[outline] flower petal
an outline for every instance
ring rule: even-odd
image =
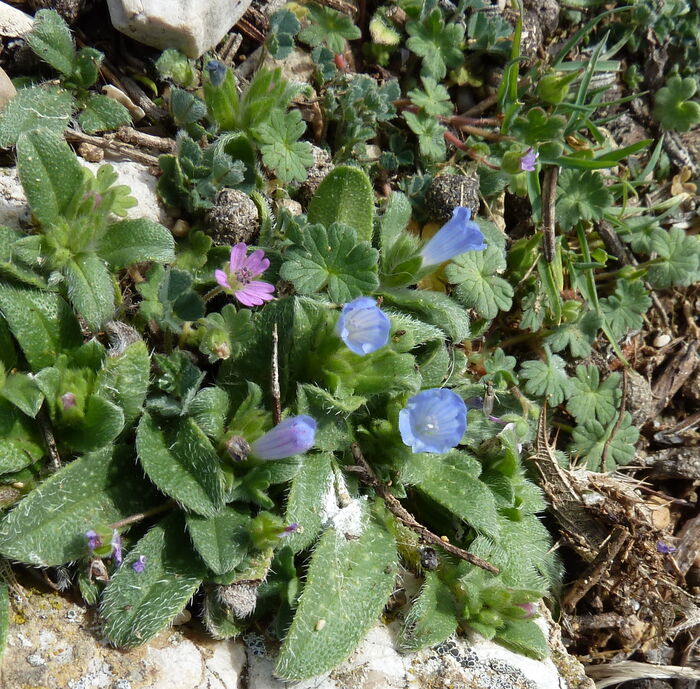
[[[468,251],[484,250],[486,246],[484,236],[476,223],[470,220],[471,212],[469,208],[463,207],[456,207],[453,212],[453,216],[427,243],[422,249],[421,254],[424,266],[437,265]]]
[[[215,277],[218,284],[225,289],[232,290],[232,288],[228,282],[228,275],[224,271],[216,269],[215,272]]]
[[[336,325],[336,332],[350,350],[358,355],[362,356],[375,351],[387,344],[391,325],[389,319],[376,304],[374,299],[366,297],[360,297],[344,305]]]
[[[406,407],[399,412],[399,429],[403,442],[415,452],[444,453],[458,445],[466,429],[467,422],[465,402],[455,393],[443,387],[422,391],[408,400]]]
[[[257,277],[266,271],[270,265],[270,260],[264,257],[264,250],[258,249],[251,254],[245,261],[244,265],[250,272],[253,277]]]
[[[241,242],[232,247],[230,258],[230,273],[234,273],[244,266],[246,260],[247,246],[245,243]]]

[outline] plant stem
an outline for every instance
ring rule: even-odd
[[[108,528],[113,529],[119,529],[137,522],[149,517],[171,509],[176,505],[175,500],[171,499],[162,504],[140,513],[135,514],[121,520],[108,525]]]

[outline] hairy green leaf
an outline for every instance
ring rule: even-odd
[[[66,302],[57,294],[29,288],[11,286],[0,283],[0,313],[5,319],[12,333],[17,340],[31,368],[36,371],[53,364],[58,356],[65,350],[77,347],[82,343],[82,338],[77,320]]]
[[[155,526],[136,544],[112,578],[104,591],[100,611],[106,622],[105,633],[111,642],[120,647],[131,647],[143,644],[164,628],[185,605],[199,587],[206,571],[198,556],[182,536],[182,516],[176,513],[168,517]],[[140,557],[144,558],[144,568],[142,572],[135,571],[132,566]]]
[[[441,581],[435,572],[427,572],[423,585],[418,596],[413,603],[405,620],[398,643],[401,651],[406,652],[416,651],[442,642],[456,631],[458,623],[454,600],[449,588]]]
[[[111,317],[114,311],[114,287],[110,273],[103,261],[95,253],[85,253],[74,257],[65,265],[63,270],[69,297],[75,309],[85,320],[89,328],[96,332]]]
[[[187,529],[195,548],[208,567],[216,574],[224,574],[234,569],[245,557],[250,546],[249,529],[250,517],[240,513],[231,507],[225,506],[223,510],[214,516],[208,518],[193,514],[187,514],[186,519]]]
[[[99,525],[115,522],[142,510],[149,504],[152,494],[146,483],[132,471],[133,457],[122,447],[114,450],[110,447],[75,460],[45,480],[17,505],[0,523],[0,553],[9,558],[37,566],[55,566],[84,557],[88,553],[85,532]]]
[[[168,263],[175,260],[174,249],[174,239],[169,230],[162,225],[147,219],[143,218],[132,220],[124,220],[110,225],[106,234],[102,237],[96,251],[110,266],[114,270],[121,269],[138,262],[153,261]]]
[[[337,222],[351,227],[355,230],[360,241],[372,242],[374,211],[374,192],[369,179],[363,169],[347,166],[338,166],[328,173],[319,185],[310,202],[308,212],[308,221],[313,224],[319,223],[327,228]]]
[[[620,375],[612,372],[601,384],[599,369],[594,366],[586,366],[578,365],[576,369],[576,377],[570,380],[572,389],[567,404],[567,409],[575,418],[579,424],[595,419],[605,426],[614,418],[621,398],[620,383]]]
[[[301,680],[310,678],[330,670],[348,657],[376,621],[393,589],[396,573],[396,548],[394,540],[385,527],[366,512],[363,518],[363,530],[359,537],[348,540],[346,535],[331,528],[325,532],[313,553],[304,588],[296,614],[282,646],[275,671],[276,676],[289,680]]]
[[[171,424],[156,421],[147,411],[140,419],[136,440],[138,455],[145,472],[158,488],[187,508],[205,517],[213,517],[223,504],[223,481],[216,452],[203,432],[190,417],[179,421],[176,428]]]
[[[33,213],[41,224],[49,225],[66,212],[76,193],[82,193],[83,170],[74,153],[59,134],[48,129],[37,129],[20,135],[17,145],[17,167],[20,179]]]
[[[316,539],[321,529],[324,496],[333,488],[334,476],[331,463],[333,456],[329,453],[325,452],[306,456],[299,471],[292,481],[288,496],[285,517],[285,523],[298,523],[301,528],[285,537],[285,544],[297,552],[310,546]]]
[[[349,301],[355,297],[370,293],[378,286],[377,267],[378,252],[365,241],[357,242],[356,231],[349,226],[334,222],[328,229],[319,224],[305,227],[303,231],[302,246],[295,246],[289,249],[285,255],[287,259],[280,271],[281,278],[291,281],[301,294],[310,294],[326,289],[334,302],[342,304]]]

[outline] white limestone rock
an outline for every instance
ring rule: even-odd
[[[104,638],[94,612],[78,606],[55,592],[41,593],[33,589],[22,589],[12,595],[13,608],[7,650],[0,671],[0,686],[4,689],[24,689],[37,686],[46,689],[238,689],[243,686],[249,689],[427,689],[595,689],[578,662],[568,655],[561,644],[558,628],[543,609],[542,627],[548,631],[552,657],[541,663],[517,654],[475,635],[467,639],[453,638],[435,648],[402,656],[395,649],[396,622],[392,626],[377,625],[350,658],[329,674],[302,682],[284,682],[273,677],[276,647],[258,634],[246,634],[241,640],[217,641],[206,637],[196,622],[166,630],[143,646],[125,652],[111,648]]]
[[[113,26],[119,31],[144,44],[161,49],[175,48],[195,59],[219,42],[244,13],[252,0],[107,0]]]
[[[128,218],[146,218],[170,227],[173,222],[159,202],[156,191],[157,181],[146,166],[132,161],[105,161],[113,166],[118,176],[117,184],[127,185],[131,190],[131,195],[136,198],[138,204],[127,211]],[[29,219],[29,211],[26,199],[15,168],[0,168],[0,225],[17,228]],[[102,163],[91,163],[79,158],[81,163],[96,173]]]
[[[10,5],[4,2],[0,2],[0,36],[11,38],[21,37],[30,31],[33,25],[33,17]]]
[[[334,670],[324,676],[301,682],[284,682],[273,677],[274,663],[273,652],[269,652],[261,636],[246,635],[248,659],[248,689],[423,689],[427,687],[437,689],[595,689],[592,681],[586,677],[581,665],[567,654],[560,642],[556,626],[548,628],[543,620],[542,628],[549,631],[553,658],[539,661],[517,654],[476,634],[466,638],[452,638],[434,648],[404,655],[395,650],[396,629],[382,625],[375,627],[349,659]]]

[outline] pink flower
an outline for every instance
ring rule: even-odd
[[[263,250],[256,250],[250,256],[246,257],[247,245],[241,242],[232,247],[229,266],[223,270],[216,270],[215,275],[217,283],[228,292],[234,295],[239,302],[245,306],[257,306],[273,299],[272,294],[275,288],[272,284],[252,279],[266,271],[270,264],[269,259],[265,258]]]

